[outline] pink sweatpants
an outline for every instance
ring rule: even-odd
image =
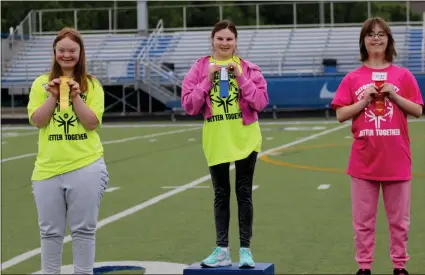
[[[407,252],[408,236],[410,221],[410,202],[411,186],[410,181],[380,182],[364,180],[352,177],[351,182],[352,211],[356,253],[355,259],[361,269],[372,269],[373,256],[375,247],[375,228],[380,188],[382,185],[385,209],[390,231],[390,254],[394,268],[405,268],[406,262],[410,259]]]

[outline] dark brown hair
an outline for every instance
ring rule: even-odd
[[[211,39],[213,39],[216,32],[220,31],[224,29],[228,29],[234,34],[236,39],[238,35],[237,30],[234,24],[229,20],[221,20],[215,24],[211,34]]]
[[[77,43],[80,47],[80,52],[79,59],[78,63],[74,66],[74,80],[79,83],[80,88],[81,92],[87,91],[88,87],[88,79],[92,80],[92,76],[87,74],[86,69],[86,63],[85,50],[84,46],[83,41],[77,30],[73,29],[74,28],[65,27],[58,33],[53,43],[53,58],[49,77],[49,81],[54,80],[52,79],[59,78],[62,74],[62,70],[60,66],[56,60],[56,45],[61,39],[68,38]]]
[[[360,48],[360,61],[364,62],[364,61],[368,60],[369,56],[364,41],[367,35],[372,32],[375,25],[379,25],[383,29],[387,36],[388,40],[387,47],[385,51],[385,60],[391,63],[397,55],[395,48],[395,42],[393,38],[391,30],[385,20],[380,17],[374,17],[368,19],[364,22],[360,32],[359,44]]]

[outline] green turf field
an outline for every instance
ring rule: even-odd
[[[146,268],[159,268],[155,261],[188,265],[201,260],[211,252],[215,244],[212,201],[213,192],[201,144],[201,125],[174,124],[152,125],[147,124],[110,126],[101,129],[100,134],[104,144],[106,161],[110,175],[110,186],[102,201],[97,238],[96,262],[143,261]],[[255,177],[254,206],[254,232],[252,247],[256,262],[271,262],[276,265],[276,274],[352,274],[358,269],[354,259],[353,232],[351,222],[351,211],[349,179],[345,172],[352,140],[349,126],[329,121],[325,123],[318,121],[303,122],[276,120],[262,121],[263,141],[263,150],[267,152],[258,161]],[[1,241],[2,273],[26,274],[40,271],[39,238],[36,208],[32,197],[30,180],[37,148],[37,133],[35,129],[19,129],[2,128],[2,237]],[[409,124],[412,139],[413,167],[411,226],[409,249],[411,259],[407,269],[414,274],[425,274],[425,216],[423,212],[425,205],[423,197],[425,193],[425,122],[417,120]],[[381,198],[377,228],[377,245],[375,251],[374,274],[391,274],[392,265],[389,257],[387,223]],[[236,198],[232,186],[231,244],[233,261],[237,262],[239,249]],[[63,266],[72,264],[71,244],[67,238],[64,248]],[[163,265],[159,272],[181,273],[181,265]],[[234,169],[231,174],[233,181]]]

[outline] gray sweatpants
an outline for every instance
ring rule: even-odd
[[[59,274],[62,263],[62,253],[63,241],[66,231],[66,222],[67,218],[71,232],[73,253],[74,274],[92,274],[95,260],[95,235],[100,203],[101,199],[108,184],[109,176],[104,160],[102,158],[85,167],[45,180],[32,182],[32,186],[38,213],[38,218],[40,230],[41,246],[41,258],[43,274]]]

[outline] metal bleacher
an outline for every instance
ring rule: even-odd
[[[50,66],[52,58],[52,43],[55,37],[51,36],[37,36],[39,37],[34,37],[26,43],[25,47],[13,58],[11,65],[3,75],[3,82],[25,82],[38,76],[39,74],[48,70]],[[96,52],[105,36],[93,35],[86,40],[87,49],[86,52],[87,58],[91,58]]]
[[[271,29],[269,30],[256,30],[251,38],[252,45],[246,52],[242,53],[242,57],[244,57],[250,60],[260,66],[265,73],[272,74],[278,72],[279,68],[279,59],[275,58],[278,56],[281,56],[285,51],[290,40],[290,36],[293,30],[291,29]]]
[[[277,75],[311,73],[322,73],[322,59],[336,59],[338,64],[338,71],[344,73],[360,65],[358,39],[361,27],[335,27],[329,28],[269,29],[241,30],[238,35],[238,48],[241,57],[251,60],[260,66],[265,74],[272,75]],[[192,31],[194,32],[175,33],[179,38],[178,46],[174,47],[161,58],[165,61],[174,63],[176,68],[176,74],[183,77],[192,64],[199,56],[211,53],[211,46],[209,38],[210,31]],[[413,71],[421,70],[423,54],[420,48],[422,40],[422,32],[421,27],[396,26],[392,28],[398,57],[394,63],[407,66]],[[412,34],[414,38],[409,39]]]
[[[282,70],[285,72],[292,72],[296,71],[309,73],[311,70],[316,71],[321,61],[322,54],[326,47],[327,40],[330,29],[326,28],[310,29],[297,29],[293,31],[289,41],[289,44],[281,59],[282,65]]]
[[[410,28],[407,33],[408,37],[408,43],[407,50],[412,53],[407,56],[407,66],[414,72],[424,72],[425,64],[425,41],[423,36],[425,31],[419,27],[415,28]]]
[[[325,51],[324,58],[333,58],[338,60],[340,71],[345,72],[352,70],[355,66],[359,66],[360,62],[359,60],[360,56],[358,43],[360,28],[339,28],[332,30]],[[403,26],[392,27],[393,35],[398,56],[394,63],[405,66],[406,65],[407,49],[407,35],[409,27]]]
[[[51,65],[53,53],[52,46],[55,36],[47,35],[45,36],[36,36],[27,42],[25,47],[16,55],[9,67],[3,76],[3,83],[10,83],[27,84],[32,82],[39,74],[48,71]],[[100,61],[129,60],[134,57],[134,54],[141,49],[146,38],[135,35],[129,35],[125,34],[116,36],[111,34],[84,34],[83,37],[86,54],[86,58],[90,67],[91,62]],[[120,74],[127,74],[126,67]],[[116,62],[116,69],[120,68]]]
[[[212,48],[210,36],[212,34],[208,31],[189,31],[187,32],[178,32],[167,35],[172,35],[176,43],[174,47],[169,47],[169,51],[166,52],[158,59],[164,62],[173,63],[175,66],[174,72],[178,75],[185,75],[188,69],[200,56],[211,54]],[[238,52],[246,53],[250,44],[253,31],[251,30],[240,30],[238,37]]]
[[[245,29],[239,30],[238,43],[238,52],[240,56],[258,64],[266,75],[276,75],[314,73],[322,73],[322,59],[337,59],[338,71],[344,73],[360,65],[359,59],[358,38],[361,27],[335,27],[333,28],[282,28],[260,29]],[[83,34],[87,57],[89,71],[99,77],[118,84],[125,81],[135,82],[137,78],[137,70],[140,77],[144,78],[146,62],[142,67],[136,67],[136,63],[146,59],[152,64],[174,63],[174,72],[170,73],[159,65],[152,73],[171,79],[175,83],[180,82],[190,67],[197,58],[211,53],[210,31],[165,32],[160,27],[157,32],[147,37],[136,34]],[[2,84],[7,86],[16,83],[31,84],[35,77],[49,69],[52,57],[52,43],[55,36],[33,36],[15,57],[8,68],[3,74]],[[423,71],[424,54],[421,50],[422,40],[422,27],[404,26],[393,26],[393,30],[398,57],[394,63],[409,67],[413,72]]]

